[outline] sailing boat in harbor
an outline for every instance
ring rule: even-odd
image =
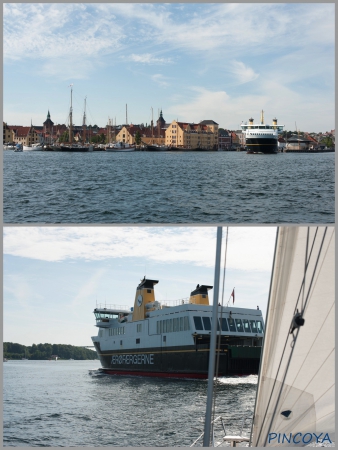
[[[266,325],[258,382],[257,394],[250,438],[242,435],[223,436],[223,441],[235,446],[241,442],[247,442],[253,447],[276,446],[290,447],[317,444],[329,444],[335,441],[335,299],[334,291],[335,231],[333,227],[284,227],[278,228],[270,287]],[[203,446],[210,446],[213,434],[213,424],[211,420],[211,411],[213,388],[213,379],[209,376],[207,406]],[[209,373],[213,376],[212,352],[210,347]]]
[[[73,113],[72,104],[72,88],[73,84],[70,85],[71,89],[71,100],[69,116],[69,143],[70,144],[66,145],[61,144],[59,148],[57,148],[57,151],[70,152],[84,152],[93,151],[93,145],[86,145],[78,143],[73,143],[73,128],[72,117]],[[84,110],[83,129],[83,135],[85,139],[85,134],[86,126],[85,121],[86,115],[85,117],[85,112]]]

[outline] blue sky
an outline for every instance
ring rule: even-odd
[[[265,111],[265,119],[269,124],[275,116],[289,131],[298,128],[305,131],[325,132],[334,128],[334,29],[335,5],[328,3],[196,3],[125,3],[75,3],[6,3],[4,7],[4,120],[9,124],[42,125],[49,109],[54,123],[66,123],[70,101],[69,85],[73,84],[74,124],[82,124],[84,99],[87,95],[87,123],[105,126],[110,118],[120,124],[125,122],[127,103],[129,124],[150,123],[152,107],[155,121],[160,108],[167,122],[177,119],[195,123],[205,119],[212,119],[227,129],[238,129],[241,122],[252,118],[259,121],[261,108]]]
[[[4,227],[4,275],[3,340],[28,345],[40,343],[60,343],[76,345],[91,345],[90,337],[97,334],[93,312],[97,303],[133,306],[136,287],[143,275],[160,281],[155,287],[155,298],[160,301],[170,301],[188,297],[197,284],[213,285],[216,241],[216,227]],[[255,308],[259,305],[265,317],[276,232],[276,227],[230,227],[229,232],[224,297],[224,305],[229,300],[231,292],[235,287],[235,306]],[[223,228],[222,275],[224,264],[224,247],[226,229]],[[213,290],[210,290],[210,303],[213,298]]]

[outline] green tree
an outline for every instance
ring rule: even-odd
[[[324,145],[329,148],[332,148],[334,146],[332,138],[329,136],[327,136],[322,139],[321,138],[320,144]]]
[[[136,145],[140,145],[141,143],[141,135],[139,131],[137,129],[135,136],[135,141]]]
[[[60,136],[59,141],[62,142],[68,142],[69,140],[69,135],[68,131],[66,131]]]

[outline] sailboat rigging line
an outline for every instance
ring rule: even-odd
[[[267,432],[264,443],[264,446],[266,446],[269,433],[274,419],[276,414],[277,409],[282,392],[289,367],[293,354],[296,342],[300,330],[301,329],[297,327],[295,336],[292,332],[294,342],[289,356],[281,384],[278,395]],[[319,260],[322,250],[327,230],[326,226],[324,232],[318,253],[316,262],[313,271],[309,288],[307,293],[304,307],[300,314],[303,314],[309,299],[310,294],[313,281],[317,268]],[[285,344],[278,371],[280,367],[282,359],[283,359],[286,346],[288,340],[288,336],[285,343]],[[277,378],[277,371],[273,388],[274,389]],[[305,271],[307,270],[308,266],[307,264]],[[304,273],[303,284],[305,277]],[[263,427],[264,420],[261,426]],[[292,326],[292,321],[290,326]],[[297,301],[298,303],[299,297]]]
[[[308,258],[307,262],[305,265],[304,270],[304,274],[302,282],[300,288],[293,314],[295,315],[297,311],[298,303],[302,292],[304,293],[305,280],[305,276],[307,271],[308,266],[310,262],[314,245],[316,241],[318,231],[318,227],[316,227],[316,230],[313,238],[310,252]],[[308,236],[309,234],[309,226],[308,228]],[[307,254],[307,249],[306,252]]]
[[[306,283],[306,278],[305,280],[306,274],[306,270],[308,257],[308,253],[309,237],[310,230],[308,226],[307,233],[306,251],[305,254],[304,271],[304,287]],[[304,300],[305,288],[304,290],[303,288],[302,303],[302,308],[303,310]]]
[[[317,259],[314,270],[312,276],[310,284],[303,309],[301,310],[301,314],[303,314],[308,303],[312,286],[315,275],[317,268],[319,260],[319,258],[321,254],[323,246],[327,231],[327,227],[325,227],[325,228],[321,244],[317,258]]]
[[[278,367],[273,385],[271,390],[270,395],[265,412],[262,422],[257,441],[258,442],[260,438],[266,418],[267,412],[269,408],[273,393],[276,385],[277,377],[279,373],[284,356],[286,347],[288,342],[288,339],[290,334],[288,333],[284,346],[280,361]],[[318,228],[317,226],[315,233],[312,244],[307,265],[306,263],[305,271],[307,270],[312,254],[313,248],[317,236]],[[294,312],[295,313],[297,309],[297,305],[304,285],[305,275],[303,278],[300,290],[298,296]],[[277,245],[279,230],[278,228],[276,240],[276,245]],[[270,304],[271,285],[270,283],[269,302]],[[274,269],[274,262],[273,264],[271,279],[272,281],[272,277]],[[262,353],[264,350],[264,341],[263,343]],[[275,254],[276,256],[276,246],[275,248]],[[291,351],[293,352],[294,345]],[[268,312],[269,310],[269,303],[268,305]],[[270,423],[270,429],[272,421]],[[275,255],[273,259],[275,260]],[[268,321],[268,316],[266,321]],[[299,331],[299,327],[298,329],[297,331]],[[291,330],[291,324],[290,327]],[[292,320],[291,323],[292,325]],[[261,365],[260,368],[261,370]],[[256,409],[256,404],[255,407]]]
[[[219,282],[222,236],[222,227],[218,226],[217,228],[216,249],[214,280],[214,290],[212,316],[212,327],[210,339],[209,359],[208,376],[207,401],[205,419],[205,423],[203,441],[203,447],[210,447],[211,433],[211,418],[213,394],[213,390],[215,367],[215,356],[217,331],[218,311]]]
[[[271,296],[272,285],[273,275],[275,267],[275,263],[277,250],[277,246],[279,235],[279,227],[277,227],[276,234],[274,251],[274,255],[272,263],[272,267],[271,271],[269,291],[268,298],[267,310],[267,314],[265,322],[265,331],[268,323],[269,317],[270,304]],[[253,428],[255,416],[257,403],[257,392],[256,394],[253,417],[251,428],[249,442],[249,447],[251,447],[252,443],[253,432]],[[262,367],[262,356],[260,359],[259,366],[257,386],[259,386],[260,382],[261,373]],[[265,343],[265,332],[264,334],[263,342],[262,344],[261,355],[263,355]]]
[[[224,261],[223,278],[222,299],[220,317],[220,322],[217,317],[217,325],[219,325],[218,342],[217,348],[218,350],[216,360],[215,381],[213,401],[212,416],[213,422],[215,417],[216,402],[217,386],[217,382],[219,371],[220,350],[221,342],[221,331],[223,310],[224,288],[224,287],[226,268],[227,246],[228,242],[228,228],[227,226],[226,233],[226,237],[225,250]],[[218,312],[217,315],[218,317]]]

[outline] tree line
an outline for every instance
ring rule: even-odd
[[[50,359],[52,355],[58,356],[58,358],[63,359],[86,360],[92,360],[97,359],[97,354],[95,351],[81,347],[62,344],[52,344],[46,343],[34,344],[31,346],[25,346],[17,343],[7,342],[3,342],[3,357],[9,359],[19,359],[26,358],[32,360],[46,360]]]

